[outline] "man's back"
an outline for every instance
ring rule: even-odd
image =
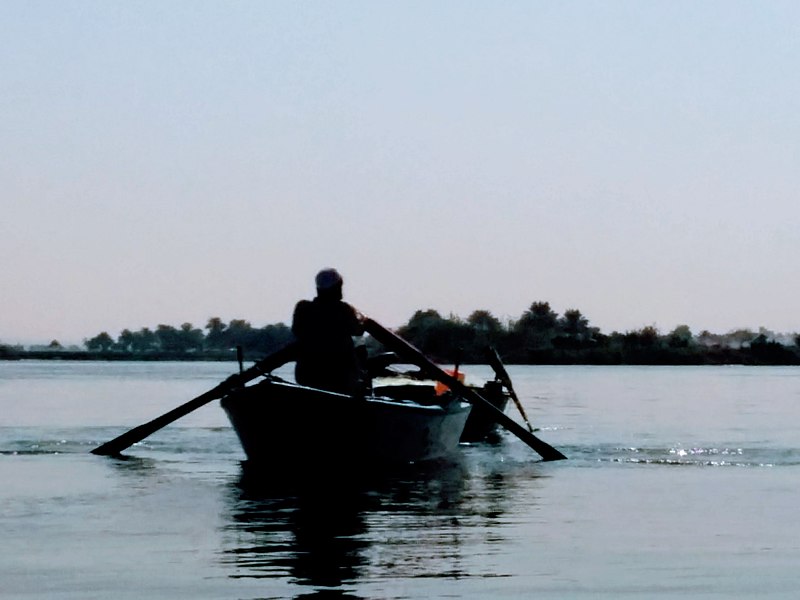
[[[298,357],[295,374],[297,382],[304,385],[345,393],[354,393],[357,389],[359,381],[359,370],[352,336],[361,335],[362,329],[355,311],[351,306],[337,298],[318,297],[312,301],[304,300],[297,303],[293,317],[292,330],[298,342]]]

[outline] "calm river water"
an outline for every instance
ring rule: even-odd
[[[236,369],[233,365],[217,363],[89,363],[21,361],[0,363],[0,598],[41,599],[173,598],[214,599],[319,598],[367,599],[480,598],[797,598],[800,591],[800,524],[797,513],[800,472],[800,368],[695,367],[508,367],[517,391],[540,437],[569,455],[569,461],[542,464],[528,447],[508,435],[497,444],[465,446],[452,462],[423,470],[393,474],[347,486],[311,480],[289,483],[260,479],[243,470],[241,449],[217,402],[207,405],[131,449],[124,460],[90,455],[93,447],[204,392]],[[466,369],[476,379],[490,377],[488,366]]]

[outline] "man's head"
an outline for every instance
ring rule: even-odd
[[[321,297],[337,297],[341,300],[342,294],[343,279],[336,269],[331,268],[327,268],[322,270],[316,275],[315,280],[317,291],[317,295]]]

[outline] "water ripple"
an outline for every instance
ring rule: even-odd
[[[595,447],[582,447],[569,449],[570,458],[588,463],[605,463],[702,467],[745,467],[750,468],[800,466],[800,448],[747,447],[716,445],[689,447],[675,446],[623,446],[607,444],[602,444]]]

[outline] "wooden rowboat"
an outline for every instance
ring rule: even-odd
[[[295,343],[285,346],[245,370],[240,357],[240,371],[201,395],[92,449],[95,455],[116,455],[160,429],[213,400],[220,399],[250,459],[270,461],[274,465],[297,463],[309,465],[347,459],[347,465],[373,462],[384,463],[410,463],[443,457],[456,449],[472,406],[480,406],[500,425],[540,455],[545,462],[567,459],[564,454],[535,436],[498,357],[499,369],[495,368],[498,378],[517,405],[528,426],[528,431],[476,391],[436,365],[410,344],[372,319],[363,318],[364,329],[380,343],[418,367],[424,373],[450,389],[436,404],[425,405],[403,396],[375,395],[360,397],[338,394],[287,383],[267,374],[274,369],[296,359]],[[246,385],[260,375],[269,375],[262,383],[251,386]]]
[[[456,451],[471,408],[470,404],[454,396],[428,404],[416,400],[398,390],[387,390],[364,397],[351,396],[303,386],[270,377],[260,383],[235,390],[222,398],[221,404],[237,434],[248,460],[280,468],[315,467],[328,465],[354,467],[366,464],[406,464],[443,458]]]

